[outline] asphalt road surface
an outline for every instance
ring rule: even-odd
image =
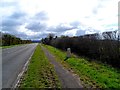
[[[13,84],[17,78],[19,74],[23,68],[26,62],[27,62],[34,51],[37,45],[36,43],[34,44],[28,44],[19,46],[11,47],[13,48],[3,49],[2,52],[2,88],[10,88],[14,85]]]

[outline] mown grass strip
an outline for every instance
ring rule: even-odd
[[[50,64],[44,53],[41,48],[39,44],[36,48],[36,49],[30,61],[30,63],[28,67],[28,69],[24,76],[20,85],[20,88],[32,88],[30,87],[35,88],[58,88],[62,87],[60,85],[60,83],[56,74],[54,70],[54,68],[52,64]]]
[[[64,61],[65,57],[66,57],[66,53],[62,51],[50,46],[44,45],[50,52],[56,56],[57,60],[61,63],[67,68],[73,69],[73,71],[79,75],[81,80],[83,81],[85,86],[87,87],[91,87],[106,88],[120,88],[120,71],[107,65],[100,63],[99,63],[92,61],[93,62],[88,61],[84,58],[79,58],[72,56],[74,57],[70,58],[66,61]]]

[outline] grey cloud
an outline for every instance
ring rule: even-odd
[[[43,37],[45,37],[49,34],[47,33],[43,33],[41,34],[39,33],[35,35],[28,35],[24,32],[19,32],[19,27],[26,24],[28,25],[24,28],[26,28],[32,31],[33,32],[41,32],[47,28],[46,21],[49,19],[46,12],[42,11],[38,13],[32,17],[27,17],[26,18],[27,14],[21,11],[20,12],[20,8],[17,2],[17,1],[8,2],[6,1],[2,1],[2,3],[0,3],[0,7],[4,8],[9,7],[18,8],[14,10],[17,10],[13,12],[12,15],[8,16],[7,15],[2,17],[2,25],[1,23],[0,27],[2,30],[2,32],[8,33],[14,35],[23,39],[39,39]]]
[[[73,21],[75,22],[71,22],[70,25],[75,28],[79,28],[77,27],[80,26],[82,24],[78,21]]]
[[[38,21],[42,22],[43,21],[47,21],[49,19],[46,12],[44,11],[42,11],[38,13],[34,16],[30,18],[32,21]]]
[[[38,34],[34,36],[31,36],[29,37],[36,40],[44,38],[48,36],[48,33],[41,33],[43,34]]]
[[[90,27],[84,26],[88,28],[84,29],[80,28],[81,29],[77,30],[76,35],[79,36],[87,34],[95,33],[99,33],[101,31],[91,28],[93,27]]]
[[[2,23],[0,27],[2,27],[2,31],[15,33],[19,26],[25,23],[23,22],[25,21],[24,18],[25,14],[21,12],[14,12],[13,14],[7,17],[5,17],[2,19]]]
[[[84,30],[80,29],[76,32],[77,37],[78,36],[79,36],[87,34],[98,33],[101,31],[97,30],[96,30],[92,28],[88,27],[89,28]]]
[[[69,30],[74,29],[77,27],[75,26],[71,26],[73,25],[67,26],[65,26],[64,23],[62,23],[60,24],[55,27],[50,27],[48,30],[48,31],[61,32],[61,33]]]
[[[22,24],[24,20],[23,21],[25,14],[26,13],[20,12],[14,12],[13,14],[7,17],[4,17],[2,20],[2,26],[9,26],[7,27],[13,26],[17,26]]]
[[[38,22],[32,22],[28,24],[25,28],[29,29],[35,32],[41,31],[46,29],[46,24]]]
[[[22,38],[22,39],[26,39],[37,40],[47,37],[48,33],[40,33],[42,34],[38,33],[39,34],[29,36],[22,32],[23,33],[19,33],[16,35]]]
[[[3,18],[2,22],[2,26],[1,24],[0,27],[1,27],[3,32],[9,33],[13,35],[17,35],[16,36],[21,38],[24,39],[39,39],[43,37],[46,37],[48,33],[41,33],[43,34],[38,33],[37,35],[28,35],[24,32],[20,32],[18,31],[19,27],[20,26],[25,24],[26,22],[27,24],[28,25],[24,28],[26,28],[32,31],[33,32],[41,32],[47,28],[47,26],[45,22],[42,22],[48,20],[47,14],[46,13],[42,11],[43,12],[38,13],[34,16],[31,18],[28,17],[28,19],[26,19],[26,14],[23,12],[17,12],[19,11],[15,12],[11,15]]]
[[[59,25],[55,28],[56,33],[57,32],[61,32],[66,31],[73,29],[73,27],[68,27],[61,24]]]
[[[2,26],[5,27],[3,26],[12,27],[15,26],[13,27],[20,25],[22,25],[22,22],[18,20],[9,19],[8,17],[8,19],[4,19],[2,22]]]
[[[22,39],[29,39],[27,38],[28,36],[23,32],[13,32],[15,33],[10,33]]]
[[[53,32],[55,35],[59,36],[63,34],[67,31],[74,29],[80,29],[79,26],[82,25],[79,21],[76,21],[68,23],[67,24],[66,26],[65,23],[62,23],[54,27],[53,26],[48,28],[47,31]],[[67,25],[68,25],[68,26],[67,27]]]
[[[69,24],[70,26],[71,27],[67,26],[64,26],[64,23],[62,23],[56,26],[47,27],[47,25],[42,21],[45,21],[49,19],[46,12],[43,11],[38,13],[33,17],[31,18],[32,20],[30,24],[26,26],[26,28],[34,31],[38,31],[45,30],[53,32],[58,32],[56,33],[63,32],[73,29],[77,28],[77,26],[81,23],[77,21],[76,21]]]
[[[22,32],[17,32],[17,31],[13,33],[11,32],[9,32],[9,33],[18,37],[22,39],[26,39],[35,40],[39,40],[39,39],[47,37],[48,33],[47,32],[39,33],[35,34],[37,35],[27,35],[26,33]]]
[[[48,20],[49,19],[46,12],[42,11],[38,13],[34,16],[36,17],[32,17],[35,19],[40,20]]]
[[[3,30],[1,31],[9,33],[10,32],[11,33],[15,33],[16,32],[16,28],[18,27],[12,27],[14,26],[8,27],[9,26],[4,26],[0,28]]]
[[[48,29],[47,28],[47,26],[45,22],[44,21],[48,20],[48,17],[46,12],[42,11],[36,14],[36,15],[31,18],[30,19],[28,25],[24,28],[26,28],[34,32],[38,32],[44,30]]]
[[[16,35],[14,36],[18,37],[22,39],[26,39],[27,35],[25,33],[21,32],[13,31],[14,30],[10,31],[6,31],[3,33],[8,33],[12,35]]]
[[[18,26],[22,25],[23,23],[21,21],[17,20],[9,19],[10,18],[3,20],[1,26],[2,24],[1,28],[2,26],[2,31],[4,31],[13,32],[17,30]]]
[[[24,18],[25,15],[26,17],[26,14],[22,12],[17,12],[19,11],[16,12],[9,17],[9,18],[14,19],[19,19]]]
[[[76,35],[79,36],[84,35],[85,34],[85,30],[77,30]]]
[[[14,12],[11,16],[4,18],[2,22],[2,26],[1,26],[3,31],[7,31],[6,32],[17,36],[18,37],[22,38],[23,39],[35,39],[33,40],[37,39],[35,40],[39,39],[44,38],[50,33],[53,33],[58,36],[62,35],[63,33],[64,35],[64,32],[74,29],[78,29],[77,33],[75,34],[79,36],[80,35],[86,34],[85,33],[85,31],[84,30],[80,30],[80,27],[78,26],[82,26],[82,23],[78,21],[71,22],[66,24],[67,23],[62,23],[56,26],[54,26],[48,27],[46,22],[49,18],[48,19],[47,13],[46,13],[43,11],[36,14],[36,15],[30,18],[28,17],[27,21],[26,18],[26,14],[22,12]],[[32,31],[33,32],[38,32],[38,34],[34,35],[28,35],[24,32],[19,32],[16,30],[20,27],[19,26],[26,24],[25,23],[27,24],[25,28]],[[39,33],[40,32],[42,33]]]
[[[14,32],[9,31],[11,32],[5,32],[11,34],[12,35],[16,35],[14,36],[18,37],[22,39],[26,39],[27,40],[28,39],[33,40],[37,40],[43,38],[41,37],[45,37],[49,34],[43,34],[45,33],[39,34],[39,33],[36,35],[27,35],[26,33],[22,32],[17,32],[17,31],[13,33]]]

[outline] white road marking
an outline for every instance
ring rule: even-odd
[[[14,82],[16,83],[14,83],[12,88],[17,88],[17,87],[20,82],[20,80],[23,75],[26,70],[27,72],[28,65],[33,54],[35,50],[33,52],[26,63],[25,64],[22,70],[17,77],[16,81]]]

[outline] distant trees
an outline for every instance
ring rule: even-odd
[[[54,34],[53,33],[49,33],[47,37],[46,38],[41,40],[41,42],[46,44],[51,45],[51,43],[54,38]],[[57,38],[56,36],[55,38]]]
[[[24,44],[31,43],[31,40],[22,40],[19,38],[13,35],[7,34],[1,34],[1,41],[2,41],[1,45],[4,46],[14,45],[19,44]]]
[[[119,35],[118,31],[112,31],[110,32],[103,32],[101,35],[97,33],[93,34],[89,34],[81,36],[75,37],[61,36],[63,37],[52,38],[52,40],[46,39],[47,38],[43,39],[42,38],[42,42],[45,44],[51,45],[57,48],[64,50],[66,50],[68,47],[71,48],[71,51],[81,56],[84,56],[90,58],[90,60],[98,60],[105,63],[109,64],[115,67],[119,67],[120,69],[120,42]],[[47,40],[47,44],[46,42]]]

